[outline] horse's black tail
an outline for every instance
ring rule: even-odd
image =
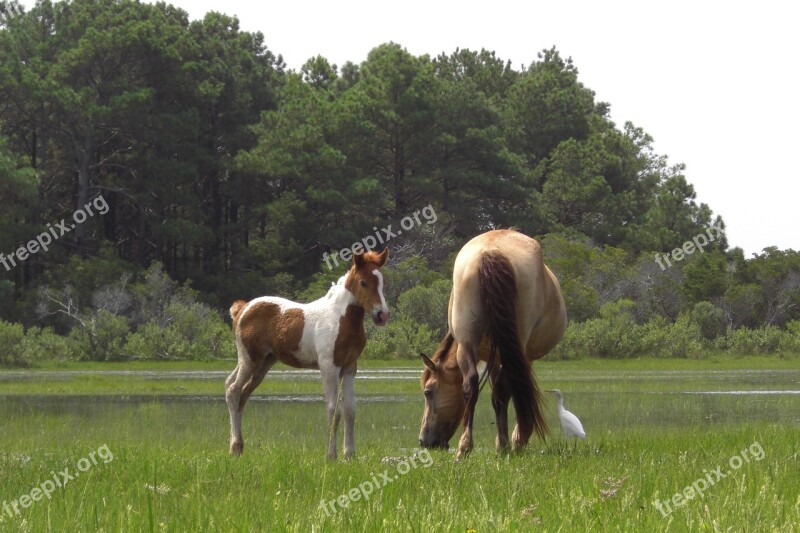
[[[531,366],[521,346],[517,325],[517,289],[513,270],[508,259],[498,251],[490,251],[483,254],[478,267],[478,278],[484,310],[487,319],[490,342],[489,366],[494,362],[495,355],[499,353],[504,378],[510,390],[516,413],[519,435],[523,443],[527,442],[534,431],[543,440],[548,430],[542,410],[543,398],[536,382],[532,375]]]

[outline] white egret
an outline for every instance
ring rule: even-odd
[[[554,389],[545,391],[551,393],[558,399],[558,413],[561,425],[564,431],[566,438],[574,437],[577,438],[585,439],[586,435],[580,420],[572,413],[564,408],[563,403],[563,395],[559,389]]]

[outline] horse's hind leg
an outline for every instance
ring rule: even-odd
[[[277,361],[277,359],[273,354],[268,354],[262,361],[245,385],[243,387],[239,402],[239,412],[242,412],[248,399],[252,393],[260,384],[263,380],[266,374]]]
[[[509,448],[508,425],[508,404],[511,396],[511,392],[507,383],[507,376],[503,370],[496,370],[498,365],[496,363],[491,375],[492,383],[492,404],[495,412],[497,433],[496,440],[496,448],[499,453],[506,452]]]
[[[240,401],[245,384],[249,381],[255,371],[255,367],[249,356],[245,353],[243,357],[239,356],[239,363],[236,369],[226,381],[226,402],[228,406],[231,426],[230,443],[230,454],[239,456],[243,450],[243,441],[241,431],[242,412],[240,409]]]

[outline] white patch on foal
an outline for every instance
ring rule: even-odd
[[[382,310],[385,314],[389,312],[383,292],[384,280],[382,273],[377,269],[376,269],[371,272],[378,278],[378,293],[380,297]]]

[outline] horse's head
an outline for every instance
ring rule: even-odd
[[[448,448],[450,440],[455,433],[465,413],[466,404],[462,390],[462,374],[455,360],[449,363],[445,353],[434,361],[424,354],[420,355],[426,367],[421,379],[425,402],[419,438],[420,445],[425,448]]]
[[[345,286],[354,296],[357,304],[370,314],[374,323],[379,326],[383,326],[388,322],[390,313],[384,297],[384,279],[380,269],[386,262],[388,255],[388,247],[379,254],[371,251],[361,254],[353,254],[353,264],[347,275]]]

